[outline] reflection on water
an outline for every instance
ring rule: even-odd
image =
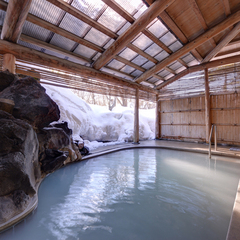
[[[80,239],[168,239],[225,239],[238,183],[240,164],[208,159],[205,155],[158,149],[135,149],[102,156],[88,161],[70,165],[48,176],[43,182],[39,191],[39,206],[33,213],[18,225],[0,234],[0,239],[26,239],[57,239],[61,240]]]

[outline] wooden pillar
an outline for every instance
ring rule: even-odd
[[[158,95],[156,95],[156,115],[155,130],[155,138],[158,139],[161,137],[161,133],[160,118],[160,101],[158,99]]]
[[[211,114],[210,110],[211,112],[210,106],[211,108],[210,99],[209,87],[208,74],[208,70],[207,68],[203,71],[205,71],[205,116],[206,132],[206,140],[207,144],[209,141],[209,137],[211,126]]]
[[[137,144],[139,143],[139,90],[137,87],[136,91],[135,102],[134,120],[134,143]]]
[[[16,73],[15,70],[15,65],[16,59],[14,55],[10,54],[4,54],[3,59],[3,65],[2,67],[3,71],[7,70],[12,73],[14,74]]]

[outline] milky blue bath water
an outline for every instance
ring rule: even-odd
[[[207,155],[178,151],[159,149],[133,149],[110,154],[67,166],[48,176],[42,183],[39,190],[39,204],[37,209],[24,220],[7,231],[0,233],[1,240],[84,240],[160,240],[176,240],[180,239],[203,240],[212,239],[225,240],[239,180],[240,165],[237,161],[221,157],[213,157],[210,161]]]

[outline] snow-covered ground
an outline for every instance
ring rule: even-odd
[[[132,108],[120,107],[115,107],[112,112],[105,107],[94,105],[90,105],[74,94],[71,90],[42,84],[46,90],[47,94],[57,103],[60,109],[61,115],[59,122],[63,121],[67,121],[69,126],[73,131],[73,140],[80,140],[84,139],[85,146],[88,146],[92,150],[100,146],[103,146],[117,144],[124,142],[132,141],[134,134],[134,111]],[[155,108],[150,110],[140,110],[139,130],[140,140],[154,139],[155,133]]]

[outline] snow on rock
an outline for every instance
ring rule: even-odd
[[[103,146],[111,144],[116,144],[122,142],[126,142],[133,141],[134,131],[134,113],[133,109],[122,107],[115,107],[112,112],[105,107],[94,105],[90,105],[74,94],[71,90],[63,88],[46,85],[43,85],[46,89],[47,94],[58,104],[61,114],[59,122],[63,121],[67,121],[69,126],[73,131],[73,139],[78,140],[85,139],[85,145],[89,147],[91,150],[100,146]],[[155,135],[155,108],[150,110],[140,110],[139,130],[140,140],[154,139]],[[115,142],[113,143],[101,143],[103,142]]]

